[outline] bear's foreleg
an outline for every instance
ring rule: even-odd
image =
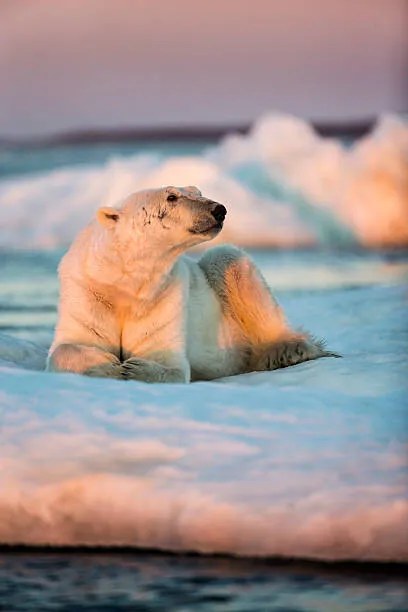
[[[132,357],[123,362],[122,366],[123,378],[130,380],[135,380],[152,383],[158,382],[187,383],[190,381],[190,373],[188,367],[183,365],[177,366],[169,366],[161,364],[155,361]]]
[[[121,361],[115,355],[98,347],[67,343],[58,345],[49,356],[47,362],[47,371],[56,372],[69,372],[81,374],[94,377],[106,377],[120,379],[124,378]]]

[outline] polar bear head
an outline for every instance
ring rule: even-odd
[[[148,249],[153,248],[158,252],[164,252],[174,249],[181,251],[195,245],[212,239],[221,231],[227,210],[223,205],[203,196],[197,187],[177,187],[169,186],[163,188],[140,191],[132,194],[116,207],[101,207],[97,213],[97,221],[111,236],[114,241],[130,249],[133,245],[139,249],[144,248]]]

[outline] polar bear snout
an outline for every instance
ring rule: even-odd
[[[221,204],[217,203],[215,207],[211,210],[211,214],[219,224],[223,223],[224,220],[227,213],[227,209]]]
[[[202,198],[199,207],[195,209],[194,220],[193,226],[189,229],[189,233],[205,236],[205,240],[210,239],[222,229],[224,220],[227,213],[225,206],[214,201]]]

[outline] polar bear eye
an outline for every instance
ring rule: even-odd
[[[172,202],[172,201],[176,201],[178,198],[178,196],[174,194],[169,194],[167,198],[167,201]]]

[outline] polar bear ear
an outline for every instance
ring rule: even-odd
[[[118,220],[120,215],[120,211],[112,207],[101,207],[97,212],[97,219],[100,224],[106,227],[113,227]]]
[[[200,190],[195,186],[188,186],[184,188],[189,194],[196,196],[202,196],[202,194]]]

